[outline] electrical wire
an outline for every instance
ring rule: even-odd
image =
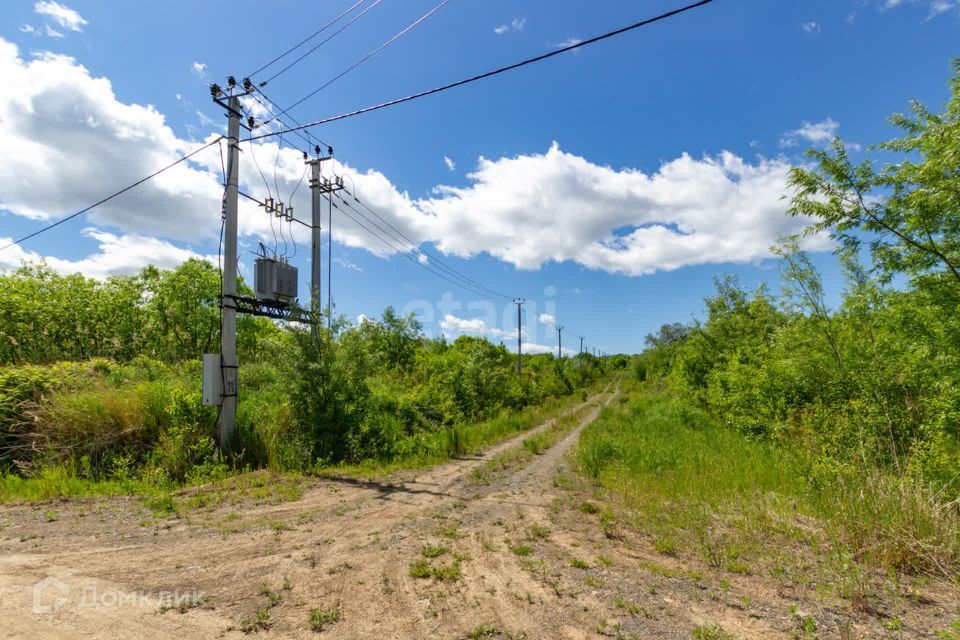
[[[338,29],[336,31],[293,61],[275,73],[266,80],[258,83],[258,86],[265,86],[297,64],[335,37],[354,23],[379,4],[383,0],[374,0],[374,2],[365,8],[357,15],[352,18],[344,25]]]
[[[321,119],[296,127],[288,128],[283,132],[287,133],[296,130],[304,130],[320,125],[353,117],[411,101],[475,82],[545,60],[564,53],[590,45],[639,28],[647,26],[712,3],[715,0],[701,0],[694,3],[659,15],[588,39],[583,41],[477,75],[406,96],[338,115]],[[255,140],[270,137],[276,133],[252,136],[246,140]]]
[[[268,97],[261,87],[253,87],[255,91],[267,101],[275,109],[288,118],[296,125],[301,126],[303,125],[285,109]],[[318,138],[309,131],[297,131],[296,133],[306,142],[309,148],[306,150],[309,154],[310,149],[316,146],[330,147],[329,145]],[[284,127],[288,127],[279,116],[272,110],[266,107],[259,99],[254,96],[255,99],[266,109],[271,112],[272,117],[269,121],[276,120]]]
[[[274,108],[282,110],[277,104],[272,101],[263,93],[258,90],[257,91],[270,105],[265,104],[255,93],[250,93],[249,97],[255,101],[271,116],[267,121],[255,122],[254,127],[264,126],[275,120],[284,128],[288,127],[279,116],[275,113]],[[309,131],[297,131],[293,132],[304,141],[307,145],[307,148],[298,150],[308,153],[316,145],[313,141],[314,138]],[[291,117],[291,121],[295,124],[299,124],[296,120]],[[272,127],[267,130],[273,131]],[[317,142],[322,142],[317,138]]]
[[[284,246],[282,257],[286,257],[288,251],[287,242],[283,232],[283,217],[286,213],[283,209],[283,202],[279,200],[281,197],[277,179],[278,167],[279,159],[283,144],[283,135],[281,134],[279,138],[279,142],[275,158],[275,163],[273,171],[273,181],[277,196],[278,203],[280,207],[279,226],[280,237],[283,242]]]
[[[249,146],[251,158],[253,159],[254,163],[268,193],[269,200],[272,202],[274,201],[273,195],[268,182],[257,159],[255,149],[255,145],[251,143]],[[275,258],[279,247],[279,242],[273,220],[273,212],[268,210],[265,202],[261,203],[267,216],[274,241],[272,252]]]
[[[222,135],[181,157],[169,164],[141,179],[82,209],[40,229],[0,247],[0,251],[22,243],[81,215],[131,190],[192,157],[222,140],[226,137]]]
[[[437,256],[424,249],[398,229],[387,220],[361,201],[357,195],[347,189],[343,190],[372,215],[378,219],[392,231],[391,236],[395,239],[401,239],[409,245],[411,251],[419,257],[430,259],[434,265],[447,272],[453,277],[463,280],[480,289],[486,290],[487,295],[507,299],[514,299],[512,297],[485,286],[463,274],[447,264]],[[350,175],[345,175],[350,180],[356,193],[356,185]],[[378,225],[380,231],[387,231]]]
[[[488,287],[468,277],[447,264],[438,256],[424,249],[404,234],[387,220],[381,216],[358,198],[355,194],[346,189],[344,189],[348,195],[365,209],[379,220],[412,247],[417,254],[425,257],[431,261],[433,265],[447,272],[452,276],[463,280],[478,288],[485,290],[487,294],[502,298],[514,299],[515,297],[504,294]],[[356,191],[355,184],[353,189]]]
[[[300,179],[294,188],[289,197],[290,206],[292,206],[295,194],[303,183],[308,170],[306,165]],[[288,222],[288,228],[291,239],[293,237],[292,225],[293,223],[292,212]],[[295,258],[297,254],[297,244],[294,240],[293,245],[293,253],[291,258]]]
[[[426,13],[366,55],[361,59],[306,95],[287,107],[286,111],[291,110],[298,106],[352,71],[379,53],[391,44],[403,36],[429,17],[449,2],[451,0],[442,0]]]
[[[338,22],[366,0],[359,0],[351,6],[315,32],[292,47],[251,73],[246,76],[251,77],[265,70],[311,40],[323,32],[334,24]]]
[[[486,297],[490,294],[463,281],[452,278],[445,273],[436,269],[428,262],[423,262],[412,255],[410,250],[405,248],[394,239],[390,238],[387,232],[380,228],[361,212],[337,194],[335,194],[343,206],[333,203],[333,207],[337,209],[359,226],[378,239],[394,252],[398,253],[415,264],[452,284],[477,295]],[[376,229],[384,233],[387,237],[372,229],[351,214],[350,211],[356,214]],[[514,297],[498,295],[496,296],[512,300]]]

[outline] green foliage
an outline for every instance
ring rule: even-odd
[[[413,316],[401,317],[388,307],[380,320],[352,326],[340,319],[331,330],[282,329],[260,319],[242,318],[237,329],[241,364],[236,437],[222,457],[216,447],[216,409],[200,405],[200,352],[217,350],[219,276],[207,262],[189,261],[172,272],[148,267],[136,276],[100,282],[76,276],[62,277],[43,265],[27,265],[0,278],[0,292],[14,303],[0,313],[0,356],[13,363],[0,368],[0,469],[7,485],[24,497],[59,491],[90,492],[87,483],[117,483],[115,487],[160,487],[217,479],[235,469],[258,468],[299,471],[336,464],[426,464],[465,454],[509,434],[532,427],[543,409],[556,408],[553,399],[592,384],[604,372],[601,363],[588,361],[574,373],[560,371],[549,356],[530,357],[524,377],[516,377],[514,355],[484,340],[463,337],[452,344],[424,338]]]
[[[935,114],[916,102],[910,115],[895,114],[890,120],[904,135],[872,148],[883,153],[884,165],[871,157],[856,165],[839,138],[830,150],[810,151],[814,166],[793,169],[791,213],[812,219],[806,234],[832,235],[847,280],[840,307],[830,310],[818,272],[795,238],[785,238],[775,250],[782,260],[783,294],[775,298],[765,288],[749,294],[730,277],[718,281],[716,294],[706,300],[706,320],[685,329],[666,325],[638,361],[637,377],[662,383],[702,403],[724,424],[749,435],[799,446],[805,455],[808,477],[820,487],[854,476],[862,483],[875,473],[889,473],[947,506],[960,496],[960,480],[955,471],[960,460],[960,325],[956,312],[960,296],[960,198],[957,186],[960,176],[960,60],[951,84],[951,97],[943,113]]]
[[[172,271],[147,267],[135,276],[112,276],[103,282],[78,275],[61,276],[44,263],[27,263],[13,272],[0,274],[0,299],[5,300],[0,315],[0,363],[38,363],[106,357],[119,362],[128,362],[142,354],[171,363],[195,358],[201,353],[215,348],[219,341],[219,310],[220,280],[217,268],[204,260],[190,259]],[[238,321],[238,348],[242,357],[255,351],[258,344],[280,330],[264,319],[244,317]],[[241,295],[250,295],[250,288],[238,281]]]

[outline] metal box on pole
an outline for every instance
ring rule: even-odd
[[[203,354],[202,379],[202,406],[218,406],[222,404],[223,394],[223,376],[221,368],[221,354]]]

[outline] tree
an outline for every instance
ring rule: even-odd
[[[955,303],[960,294],[960,58],[953,62],[954,76],[950,82],[951,96],[942,114],[933,114],[920,102],[911,103],[911,115],[894,114],[888,120],[904,132],[904,136],[868,148],[898,156],[899,160],[878,168],[870,158],[854,165],[846,145],[837,137],[829,150],[810,150],[807,155],[818,164],[812,169],[797,167],[791,171],[789,184],[796,190],[789,211],[793,216],[808,216],[815,222],[805,230],[805,234],[828,233],[846,250],[856,250],[864,240],[868,241],[876,268],[889,280],[897,273],[905,273],[924,286],[936,289]]]

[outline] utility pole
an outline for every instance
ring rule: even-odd
[[[226,106],[228,119],[228,144],[227,177],[224,212],[224,253],[222,297],[221,356],[222,403],[220,413],[219,440],[221,455],[227,451],[235,430],[238,386],[238,362],[236,350],[237,274],[238,192],[239,166],[240,105],[238,96],[231,95]],[[218,88],[213,94],[215,101],[220,93]],[[235,81],[231,78],[230,89],[234,87]]]
[[[583,355],[583,342],[585,338],[584,336],[579,336],[580,343],[579,358],[578,367],[582,367]]]
[[[518,350],[517,355],[517,366],[518,376],[522,376],[522,321],[521,310],[522,306],[526,301],[522,298],[518,298],[513,301],[517,306],[517,330],[518,334],[517,339]]]
[[[331,189],[328,193],[328,299],[327,303],[328,331],[332,329],[332,204],[333,192]]]
[[[311,191],[311,228],[312,232],[311,255],[311,311],[318,311],[321,306],[321,285],[322,281],[321,272],[322,260],[321,256],[322,236],[321,224],[322,220],[322,196],[327,186],[321,179],[321,164],[325,161],[332,159],[332,149],[327,148],[330,153],[327,157],[320,157],[320,148],[316,146],[314,150],[317,155],[316,159],[306,159],[306,164],[311,168],[311,177],[309,184]]]
[[[321,176],[321,163],[333,159],[333,147],[327,147],[327,157],[320,157],[320,147],[315,147],[316,158],[312,160],[307,160],[306,164],[311,167],[311,178],[309,185],[311,192],[312,235],[311,258],[311,312],[318,312],[322,306],[322,276],[321,272],[322,258],[321,254],[322,242],[322,195],[326,194],[328,198],[328,233],[332,232],[329,225],[332,220],[332,193],[343,188],[342,178],[329,179]],[[331,275],[332,257],[332,234],[331,237],[328,252],[328,328],[331,327],[330,316],[331,287],[332,281]]]
[[[558,360],[562,359],[562,331],[565,327],[562,325],[555,325],[558,333]]]

